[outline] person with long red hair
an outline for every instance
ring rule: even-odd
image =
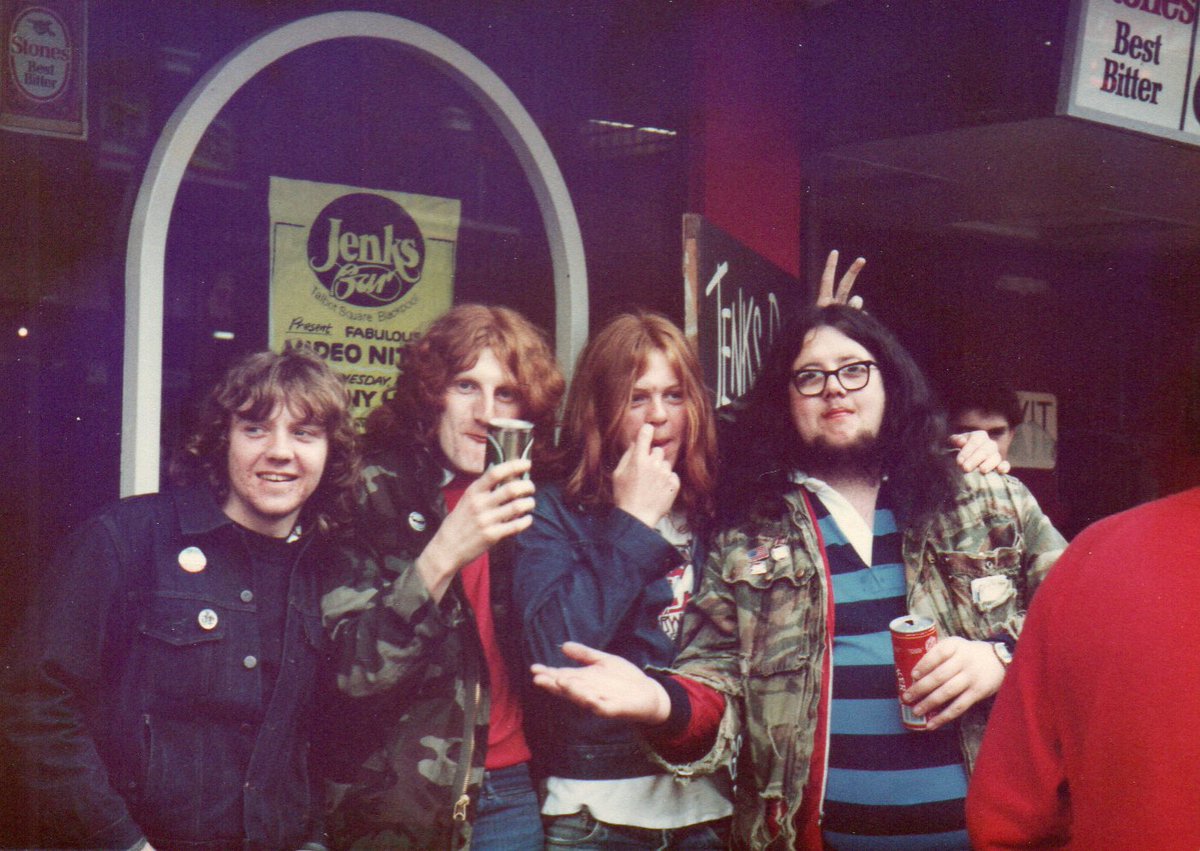
[[[505,307],[465,304],[450,309],[405,349],[395,394],[367,420],[367,448],[354,537],[330,570],[321,609],[332,643],[339,696],[325,712],[329,734],[322,744],[334,790],[326,828],[335,847],[371,847],[508,849],[539,846],[542,832],[513,672],[519,669],[519,650],[508,646],[517,629],[510,616],[509,569],[500,544],[529,527],[535,486],[524,478],[531,461],[521,458],[484,470],[488,422],[495,417],[522,418],[534,423],[535,451],[552,445],[555,415],[565,385],[545,335],[524,317]]]
[[[556,461],[560,482],[539,490],[531,527],[516,538],[514,600],[524,627],[525,662],[568,665],[560,646],[570,640],[606,650],[640,666],[668,666],[674,657],[682,612],[695,591],[696,569],[712,521],[716,447],[714,415],[695,353],[678,328],[666,318],[649,312],[619,315],[596,333],[581,355],[569,394]],[[728,775],[716,775],[681,784],[649,759],[633,723],[597,717],[567,700],[539,689],[530,693],[525,721],[535,772],[547,778],[542,809],[547,848],[567,844],[574,848],[725,848],[731,806]]]

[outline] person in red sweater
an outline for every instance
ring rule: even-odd
[[[1199,488],[1129,510],[1095,524],[1076,537],[1038,592],[1028,615],[1017,654],[995,704],[969,790],[966,817],[973,846],[984,850],[1033,847],[1194,849],[1200,846],[1200,754],[1200,587],[1200,496]]]

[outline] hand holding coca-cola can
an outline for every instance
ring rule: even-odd
[[[891,620],[889,627],[891,632],[898,689],[900,696],[914,684],[913,670],[927,652],[937,641],[936,625],[931,618],[915,615],[907,615]],[[927,718],[914,714],[911,707],[900,698],[901,722],[907,729],[922,730],[927,727]]]

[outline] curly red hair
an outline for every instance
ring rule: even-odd
[[[519,313],[506,307],[475,304],[457,305],[433,322],[416,342],[409,344],[403,353],[396,387],[367,420],[365,439],[370,449],[409,443],[431,446],[436,445],[436,431],[444,406],[444,395],[454,376],[473,367],[482,351],[489,348],[500,362],[515,378],[522,417],[535,423],[535,452],[553,445],[557,410],[566,386],[545,333]]]

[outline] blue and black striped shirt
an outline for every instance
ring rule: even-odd
[[[906,730],[901,724],[888,622],[907,613],[901,537],[890,509],[876,508],[871,566],[866,565],[818,498],[813,502],[829,560],[836,608],[830,724],[829,766],[822,823],[826,842],[834,849],[969,849],[964,810],[967,778],[955,724],[932,732]]]

